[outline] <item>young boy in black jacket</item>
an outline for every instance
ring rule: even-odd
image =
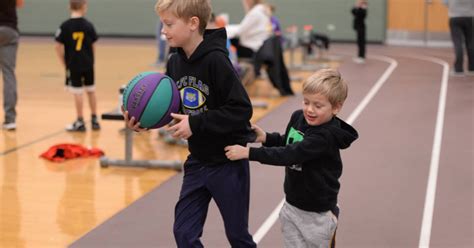
[[[169,58],[166,74],[174,80],[181,95],[183,114],[171,114],[177,123],[167,129],[176,138],[188,139],[189,155],[184,165],[184,177],[179,199],[175,208],[174,236],[178,247],[203,247],[200,238],[202,234],[210,200],[214,199],[221,213],[225,227],[226,235],[232,247],[257,247],[248,231],[249,191],[250,183],[249,160],[230,161],[225,157],[224,147],[233,144],[245,145],[255,139],[255,133],[251,130],[250,121],[252,114],[251,102],[228,57],[225,29],[205,30],[211,11],[210,0],[159,0],[156,5],[157,12],[163,24],[162,32],[166,37],[170,47],[177,47],[177,52]],[[133,118],[128,121],[128,113],[125,114],[127,125],[137,131],[143,131]]]
[[[335,233],[339,211],[337,204],[337,198],[340,186],[339,179],[342,173],[342,163],[339,150],[349,147],[352,142],[358,138],[358,134],[355,129],[335,115],[340,111],[347,96],[347,85],[336,70],[330,69],[325,69],[317,72],[308,78],[303,85],[303,109],[293,113],[286,129],[285,136],[278,133],[265,133],[262,129],[255,125],[253,127],[257,134],[256,142],[262,142],[263,146],[259,148],[250,148],[239,145],[225,147],[227,157],[232,160],[247,159],[258,161],[262,163],[281,166],[286,166],[284,188],[286,196],[286,201],[280,213],[285,247],[334,247]]]

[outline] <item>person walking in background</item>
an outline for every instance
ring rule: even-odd
[[[18,47],[19,37],[17,13],[16,9],[22,7],[24,2],[23,0],[0,0],[0,67],[3,77],[3,96],[4,120],[2,127],[5,130],[16,130],[16,122],[17,86],[17,81],[15,73],[16,61]]]
[[[354,62],[359,63],[365,63],[366,51],[366,30],[365,19],[367,15],[367,7],[368,5],[366,0],[357,0],[356,5],[352,9],[352,15],[354,16],[353,23],[353,28],[356,32],[358,51],[358,57],[354,58]]]
[[[468,63],[466,75],[474,76],[474,26],[474,0],[444,0],[445,5],[448,6],[449,26],[455,53],[454,70],[451,71],[451,75],[456,76],[464,76],[463,60],[464,62],[463,42],[464,40],[465,47],[467,54]]]
[[[91,114],[91,125],[93,130],[99,130],[100,128],[97,117],[97,102],[95,93],[94,76],[94,43],[98,40],[98,36],[92,23],[83,17],[87,11],[87,0],[70,0],[70,4],[71,18],[61,24],[55,35],[56,45],[56,51],[61,62],[65,66],[66,72],[66,85],[68,89],[74,96],[75,105],[77,114],[77,120],[70,125],[66,127],[66,131],[85,131],[86,129],[83,117],[83,95],[84,89],[87,93]]]

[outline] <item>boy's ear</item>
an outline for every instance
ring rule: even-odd
[[[332,111],[333,115],[337,115],[340,111],[342,107],[342,103],[338,103],[333,106],[332,107]]]
[[[191,17],[189,21],[192,29],[193,31],[198,29],[199,28],[200,20],[197,16],[192,16],[194,17]]]

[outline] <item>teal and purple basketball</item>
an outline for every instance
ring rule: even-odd
[[[126,87],[123,94],[123,105],[125,110],[128,111],[129,118],[135,117],[135,120],[140,121],[140,127],[152,129],[161,127],[167,124],[172,120],[171,113],[178,113],[180,106],[180,95],[173,80],[169,77],[163,74],[155,72],[142,72],[131,80]]]

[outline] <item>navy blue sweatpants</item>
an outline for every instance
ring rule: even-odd
[[[175,208],[174,235],[178,248],[197,247],[203,247],[200,238],[202,234],[211,198],[215,201],[220,211],[224,223],[226,235],[232,247],[257,247],[248,231],[249,193],[250,183],[249,164],[248,160],[244,160],[234,161],[217,165],[211,165],[203,163],[189,156],[184,165],[184,177],[179,199]]]

